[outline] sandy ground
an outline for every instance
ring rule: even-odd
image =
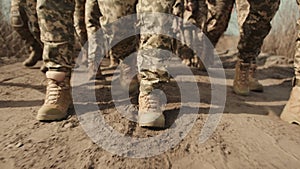
[[[97,168],[101,169],[108,168],[156,168],[160,169],[169,168],[213,169],[252,168],[300,168],[300,127],[288,124],[280,120],[279,116],[289,96],[293,71],[290,65],[284,66],[287,61],[278,56],[272,56],[266,59],[266,55],[261,55],[259,64],[258,77],[265,86],[265,93],[252,93],[247,97],[237,96],[232,91],[232,83],[234,75],[234,51],[223,52],[228,48],[228,42],[224,42],[219,49],[227,77],[227,98],[225,110],[221,120],[212,136],[204,143],[199,143],[199,134],[208,115],[208,110],[207,106],[200,107],[197,119],[192,129],[178,145],[164,153],[153,157],[139,159],[122,157],[108,152],[93,142],[87,135],[80,124],[77,116],[73,114],[67,120],[49,123],[36,122],[35,117],[39,108],[43,102],[45,90],[45,82],[44,75],[38,70],[38,66],[31,69],[24,68],[20,62],[0,66],[0,85],[0,125],[0,169],[18,168],[86,168],[90,169]],[[112,100],[109,93],[110,89],[109,83],[113,72],[107,69],[103,72],[106,76],[107,82],[96,83],[96,95],[106,121],[115,129],[127,136],[134,137],[151,137],[168,131],[170,129],[160,130],[149,130],[138,127],[136,123],[131,122],[121,116],[111,104]],[[207,73],[193,70],[201,96],[201,105],[210,105],[210,87]],[[176,118],[176,112],[180,107],[177,94],[171,91],[177,87],[172,83],[165,91],[171,95],[168,107],[167,117]],[[170,125],[172,120],[167,120]],[[145,147],[146,152],[150,147]]]

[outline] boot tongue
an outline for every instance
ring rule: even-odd
[[[49,80],[50,79],[54,80],[58,82],[62,82],[65,78],[66,77],[66,73],[64,72],[52,71],[48,71],[46,72],[46,76]]]

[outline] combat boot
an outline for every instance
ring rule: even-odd
[[[296,80],[296,83],[293,88],[291,92],[290,97],[280,117],[283,120],[289,123],[294,123],[300,125],[300,89],[300,85],[299,80]]]
[[[250,65],[249,74],[249,87],[250,91],[259,92],[263,92],[263,85],[260,83],[259,82],[256,77],[256,71],[257,67],[256,64],[251,63]]]
[[[91,62],[89,63],[88,64],[88,76],[89,80],[93,80],[94,79],[99,80],[103,80],[105,79],[103,75],[102,74],[100,66],[100,63],[98,67],[96,66],[95,62]]]
[[[140,127],[147,127],[160,128],[164,128],[165,126],[165,118],[162,111],[162,103],[161,98],[160,98],[158,93],[152,92],[148,94],[142,93],[140,93],[139,98],[139,108],[138,115],[139,119],[138,122]]]
[[[48,81],[46,94],[45,101],[43,105],[39,110],[36,119],[40,121],[52,121],[65,119],[67,116],[67,111],[69,107],[72,103],[71,90],[70,82],[70,78],[66,76],[66,72],[48,71],[47,70],[46,75]]]
[[[23,62],[23,65],[27,67],[31,67],[35,65],[39,60],[42,60],[42,48],[40,44],[36,43],[33,44],[35,45],[30,46],[30,54],[28,58]]]
[[[244,63],[240,60],[236,63],[235,74],[235,78],[233,84],[233,89],[235,93],[239,95],[243,95],[245,96],[249,95],[250,90],[249,87],[249,72],[250,64],[248,63]]]

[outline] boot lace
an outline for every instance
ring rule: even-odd
[[[66,89],[68,89],[68,88],[64,81],[60,82],[54,81],[56,80],[49,79],[47,89],[46,100],[46,104],[53,104],[57,103],[61,96],[62,91]]]
[[[142,96],[142,98],[143,104],[141,104],[142,106],[142,110],[148,112],[146,111],[155,112],[160,112],[161,108],[160,98],[157,96],[153,94],[149,94],[149,95]]]

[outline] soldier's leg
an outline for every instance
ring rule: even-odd
[[[70,81],[72,65],[72,60],[74,53],[73,49],[74,43],[74,25],[73,21],[74,7],[74,1],[72,0],[65,1],[57,0],[37,0],[37,11],[41,34],[41,39],[44,45],[43,56],[44,61],[49,71],[47,71],[46,76],[48,80],[45,102],[38,112],[37,116],[37,120],[44,121],[64,119],[67,115],[67,110],[72,102]]]
[[[231,14],[232,9],[235,1],[233,0],[207,0],[208,8],[208,13],[206,27],[207,25],[207,36],[213,45],[215,47],[219,39],[223,34],[226,31]]]
[[[26,8],[25,8],[28,19],[28,25],[31,32],[34,37],[34,42],[31,46],[31,52],[29,58],[24,61],[23,64],[26,66],[34,66],[37,61],[42,59],[42,53],[43,47],[42,43],[40,39],[40,31],[38,23],[36,7],[37,3],[36,4],[37,0],[26,0]],[[44,68],[44,66],[43,65],[41,68],[42,72]]]
[[[299,125],[300,125],[300,96],[299,98],[300,92],[300,17],[297,22],[297,28],[298,34],[296,42],[296,51],[294,59],[294,66],[295,76],[293,84],[293,88],[291,92],[290,97],[280,117],[281,117],[281,119],[290,123],[295,123]],[[300,0],[297,0],[298,6],[300,11]]]
[[[74,25],[76,33],[80,42],[82,46],[86,43],[87,39],[87,32],[85,22],[85,6],[86,0],[75,0],[75,4],[74,19]]]
[[[138,37],[136,36],[132,36],[125,39],[121,39],[121,35],[127,35],[129,31],[135,30],[135,24],[131,23],[124,23],[114,22],[121,18],[128,15],[135,14],[136,12],[135,6],[138,0],[129,0],[125,1],[121,0],[116,0],[112,2],[109,0],[98,0],[98,2],[102,16],[100,18],[100,22],[101,26],[109,45],[107,51],[112,50],[109,53],[120,60],[120,82],[122,87],[127,87],[130,83],[130,92],[135,92],[138,88],[138,81],[136,76],[131,80],[132,75],[136,73],[136,59],[134,58],[129,60],[124,58],[136,51],[137,47]],[[115,43],[117,45],[110,46]],[[135,83],[131,83],[132,80]]]
[[[42,58],[42,46],[40,41],[39,40],[40,38],[38,26],[36,12],[36,0],[15,0],[11,1],[11,24],[14,29],[29,46],[30,48],[30,54],[28,58],[23,62],[23,65],[28,66],[34,66],[37,62],[39,60]]]
[[[255,67],[252,66],[251,63],[259,55],[263,41],[269,32],[271,28],[271,24],[270,23],[272,19],[277,11],[279,7],[280,0],[268,0],[260,1],[248,0],[250,6],[249,13],[245,21],[242,26],[241,37],[238,45],[239,55],[238,54],[239,60],[236,66],[236,74],[234,82],[234,92],[241,95],[248,95],[250,90],[249,81],[249,77],[251,74],[251,78],[255,78]],[[257,84],[259,91],[262,91],[262,86]],[[256,79],[251,79],[256,82]]]
[[[195,16],[192,14],[195,13],[196,8],[195,6],[197,5],[195,1],[184,0],[183,6],[184,4],[183,17],[183,22],[181,32],[182,30],[183,39],[183,43],[181,47],[180,45],[180,56],[182,60],[183,63],[188,66],[192,66],[192,65],[191,61],[194,56],[194,53],[192,49],[191,49],[193,42],[193,38],[195,38],[193,35],[193,30],[191,24],[196,24],[195,20]]]
[[[96,61],[100,61],[100,47],[97,45],[100,45],[100,41],[99,43],[97,38],[98,32],[100,28],[100,24],[99,20],[101,15],[98,4],[97,0],[86,0],[85,9],[85,21],[88,38],[89,39],[88,44],[88,63],[89,75],[89,79],[103,79],[104,77],[102,76],[100,67],[97,66],[101,64]]]
[[[75,61],[78,55],[81,54],[81,64],[86,66],[88,61],[87,50],[83,47],[84,45],[87,41],[87,32],[85,22],[85,6],[86,0],[75,0],[74,22],[75,32],[76,37],[75,46],[76,46],[75,51],[76,51],[75,56],[73,63],[77,65],[77,66],[80,64],[76,63],[75,62]]]
[[[161,34],[143,34],[144,31],[152,30],[154,29],[159,30],[163,30],[165,25],[171,25],[172,20],[166,20],[162,17],[144,18],[146,16],[142,13],[149,12],[171,13],[171,10],[176,0],[139,0],[137,6],[137,10],[139,21],[141,21],[141,40],[139,46],[138,62],[139,72],[141,76],[140,88],[139,103],[139,125],[143,127],[164,127],[165,123],[164,116],[161,109],[161,101],[158,93],[154,91],[155,88],[159,88],[162,84],[168,81],[168,74],[163,64],[163,62],[171,57],[169,53],[165,53],[164,50],[172,51],[171,45],[172,43],[172,39]]]

